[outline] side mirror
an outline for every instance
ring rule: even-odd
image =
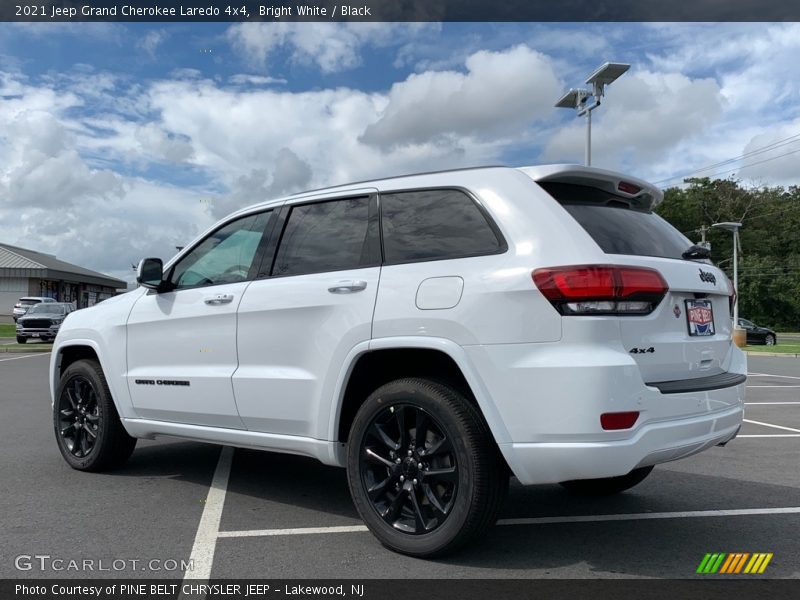
[[[137,270],[137,275],[136,279],[137,283],[143,287],[150,289],[157,290],[161,289],[163,284],[163,261],[159,258],[145,258],[140,261]]]

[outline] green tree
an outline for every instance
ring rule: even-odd
[[[709,228],[713,223],[728,221],[741,222],[740,239],[741,250],[739,268],[739,314],[765,326],[783,329],[800,330],[800,188],[793,186],[787,189],[779,187],[744,188],[738,181],[701,178],[687,180],[689,186],[683,189],[673,188],[666,190],[664,200],[655,210],[694,242],[700,241],[702,228],[707,228],[706,237],[712,248],[712,260],[732,278],[732,241],[730,232]]]

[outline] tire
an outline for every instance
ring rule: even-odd
[[[16,336],[16,340],[18,344],[24,344],[27,342],[27,338],[26,337]]]
[[[768,334],[765,338],[765,345],[769,346],[773,346],[776,345],[776,339],[774,335],[770,334]]]
[[[349,437],[347,471],[352,500],[365,524],[384,546],[396,552],[418,557],[440,556],[454,550],[483,533],[494,524],[508,488],[509,473],[489,430],[478,410],[462,395],[446,385],[425,379],[405,378],[383,385],[369,396],[356,414]]]
[[[56,393],[53,411],[54,430],[59,449],[66,462],[75,470],[95,472],[107,470],[121,465],[129,458],[136,444],[136,439],[128,435],[121,423],[105,378],[100,366],[95,360],[80,360],[70,365],[63,373]]]
[[[615,477],[568,481],[559,483],[570,492],[577,495],[592,496],[604,496],[616,494],[631,488],[642,482],[650,473],[654,467],[650,466],[635,469],[626,475]]]

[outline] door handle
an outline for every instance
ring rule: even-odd
[[[215,294],[217,295],[205,297],[204,300],[205,304],[210,305],[219,305],[226,304],[232,302],[234,296],[231,294]]]
[[[362,280],[343,280],[328,288],[329,293],[341,294],[345,294],[363,291],[367,286],[367,282]]]

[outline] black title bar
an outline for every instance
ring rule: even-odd
[[[793,0],[468,0],[265,0],[85,0],[2,0],[0,7],[0,21],[51,22],[151,21],[157,22],[360,21],[403,22],[446,21],[497,22],[667,22],[800,21],[800,2]]]

